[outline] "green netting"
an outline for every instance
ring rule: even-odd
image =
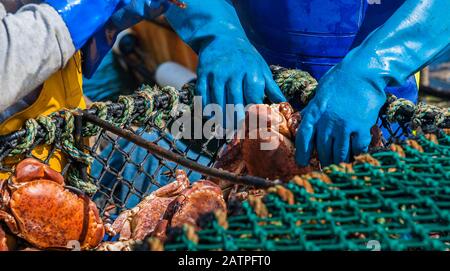
[[[173,234],[165,246],[165,250],[360,250],[369,250],[368,242],[379,242],[381,250],[450,250],[450,136],[440,133],[437,144],[423,135],[416,138],[423,151],[418,150],[404,142],[402,146],[405,156],[393,151],[378,152],[372,155],[379,163],[356,163],[349,169],[342,166],[336,166],[326,169],[331,183],[313,177],[308,180],[315,192],[309,194],[303,186],[291,183],[286,186],[295,196],[295,204],[289,204],[277,194],[271,193],[264,197],[263,202],[269,214],[265,217],[258,215],[250,201],[246,201],[228,216],[226,224],[215,219],[205,228],[197,232],[195,239],[186,232],[179,234]]]

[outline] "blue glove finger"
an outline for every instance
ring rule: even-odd
[[[265,80],[260,76],[259,72],[255,71],[249,73],[245,76],[244,85],[244,96],[246,104],[262,104],[264,100]]]
[[[362,153],[366,153],[368,150],[371,140],[370,130],[366,132],[361,132],[355,133],[352,139],[352,153],[354,156],[359,155]]]
[[[312,101],[302,112],[302,121],[297,132],[295,144],[296,149],[296,153],[295,155],[297,164],[301,166],[307,166],[310,160],[313,148],[313,137],[315,130],[315,126],[318,121],[321,117],[323,111],[316,102]]]
[[[211,100],[213,104],[220,106],[222,114],[222,127],[226,128],[226,106],[227,100],[226,102],[225,83],[226,81],[221,78],[219,78],[216,76],[211,76],[208,81],[209,83]]]
[[[320,160],[323,166],[331,164],[332,160],[333,141],[332,132],[332,128],[323,125],[319,125],[317,129],[316,142],[316,146],[319,160]]]
[[[286,102],[287,100],[281,91],[279,87],[272,78],[272,75],[268,76],[266,74],[265,78],[266,94],[270,101],[274,103],[277,103]]]
[[[338,164],[342,162],[347,162],[349,161],[350,151],[350,132],[349,132],[345,130],[343,131],[339,131],[335,132],[335,139],[333,143],[333,160],[334,164]]]
[[[202,100],[202,106],[203,108],[208,104],[210,103],[210,97],[208,89],[208,80],[206,76],[199,74],[196,85],[195,94],[197,96],[201,96]]]
[[[243,88],[243,77],[238,76],[240,77],[232,77],[234,78],[228,80],[226,87],[227,87],[227,103],[234,104],[236,113],[235,114],[234,128],[237,128],[237,126],[245,117],[244,103]]]

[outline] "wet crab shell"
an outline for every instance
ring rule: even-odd
[[[245,166],[247,170],[248,174],[273,180],[278,179],[285,181],[289,181],[293,177],[297,175],[302,175],[310,172],[313,170],[311,166],[303,167],[298,166],[295,161],[295,151],[294,146],[291,140],[283,135],[275,132],[268,134],[262,131],[258,135],[258,139],[245,139],[242,143],[242,157],[245,162]]]
[[[176,173],[176,180],[169,184],[158,189],[145,198],[135,207],[133,209],[122,212],[112,225],[113,233],[116,233],[120,234],[120,240],[127,240],[131,239],[136,240],[142,240],[154,231],[166,211],[169,204],[185,189],[189,186],[189,181],[185,172],[179,169]]]
[[[267,127],[271,128],[262,127],[248,131],[246,137],[241,142],[242,159],[248,174],[270,179],[280,179],[284,181],[288,181],[294,176],[308,173],[319,167],[317,162],[313,159],[309,166],[303,167],[297,165],[295,161],[295,147],[292,141],[295,137],[299,125],[301,121],[301,116],[299,112],[294,113],[293,109],[289,103],[282,103],[269,106],[264,104],[251,106],[248,111],[247,117],[256,114],[260,115],[269,114],[261,117],[273,120],[267,123]],[[279,126],[274,128],[274,124]]]
[[[295,151],[293,140],[297,132],[298,127],[301,121],[301,117],[300,112],[295,112],[289,103],[281,103],[272,105],[260,104],[251,106],[247,109],[245,121],[231,142],[225,145],[219,154],[214,167],[223,169],[238,174],[246,174],[271,179],[279,179],[287,181],[296,175],[300,175],[308,173],[315,169],[319,169],[320,165],[315,154],[308,167],[301,167],[296,164],[294,155]],[[223,188],[229,188],[230,184],[226,181],[213,179],[214,182],[218,184]]]
[[[216,161],[213,166],[215,168],[220,169],[237,174],[243,174],[245,171],[245,164],[242,158],[242,150],[241,141],[235,136],[233,140],[229,144],[225,144],[219,152]],[[231,184],[228,181],[215,178],[211,178],[209,179],[218,185],[223,189],[229,188]]]
[[[32,158],[28,158],[21,161],[16,167],[15,172],[14,182],[19,183],[27,182],[38,179],[46,179],[51,180],[59,184],[64,184],[64,179],[62,175],[48,166]]]
[[[12,193],[10,204],[11,212],[15,218],[20,232],[20,236],[36,247],[44,249],[49,248],[62,248],[67,246],[69,241],[78,240],[81,244],[81,248],[92,248],[98,245],[101,241],[104,235],[104,228],[97,209],[94,203],[79,196],[66,189],[61,185],[50,180],[41,179],[22,184],[19,188]]]
[[[291,116],[293,110],[289,104],[276,104],[269,106],[265,104],[256,104],[258,105],[253,105],[248,108],[246,113],[245,122],[238,133],[242,133],[242,131],[245,131],[245,135],[240,135],[240,138],[253,138],[256,136],[252,132],[263,128],[269,131],[274,131],[279,133],[285,136],[290,138],[292,136],[288,124],[288,119],[290,119],[285,116]]]
[[[203,216],[220,210],[226,213],[226,204],[220,187],[209,181],[203,180],[195,183],[184,191],[172,202],[168,208],[170,227],[174,228],[183,226],[185,224],[192,225],[198,229],[200,220]]]
[[[138,211],[134,213],[132,209],[130,213],[125,213],[115,221],[113,225],[113,229],[118,227],[116,226],[123,223],[124,227],[119,231],[120,235],[120,240],[126,240],[130,239],[135,240],[144,240],[147,236],[153,232],[159,222],[162,218],[166,210],[168,205],[176,198],[174,197],[165,198],[159,197],[153,197],[150,199],[148,199],[141,204]],[[127,222],[121,221],[125,219],[125,220],[129,219],[131,221]]]

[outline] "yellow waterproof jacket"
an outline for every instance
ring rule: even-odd
[[[83,97],[82,86],[81,57],[78,51],[67,64],[64,69],[60,70],[54,74],[43,84],[42,89],[36,101],[30,106],[24,110],[15,114],[0,124],[0,135],[4,135],[19,130],[27,119],[38,117],[40,115],[48,115],[64,108],[80,108],[84,109],[86,105]],[[64,159],[60,153],[55,153],[50,160],[50,166],[56,170],[61,171],[64,164]],[[34,156],[44,159],[48,156],[49,150],[49,146],[38,146],[33,152]],[[18,159],[8,159],[7,163],[16,163]],[[0,173],[0,179],[7,177],[7,173]]]

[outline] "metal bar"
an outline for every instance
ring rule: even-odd
[[[75,115],[75,129],[74,133],[75,145],[78,149],[82,150],[84,143],[83,145],[82,129],[83,125],[82,121],[83,121],[82,115]],[[83,182],[87,183],[88,181],[87,169],[87,165],[83,163],[78,162],[74,162],[76,166],[80,173],[81,179],[82,177]]]
[[[259,188],[268,188],[280,183],[280,181],[270,181],[259,177],[251,176],[243,176],[219,169],[207,167],[161,147],[154,143],[146,140],[136,135],[130,131],[118,128],[108,122],[101,119],[94,115],[80,111],[84,119],[93,123],[106,130],[107,130],[128,140],[160,157],[171,161],[207,176],[228,181],[233,183],[251,186]]]

